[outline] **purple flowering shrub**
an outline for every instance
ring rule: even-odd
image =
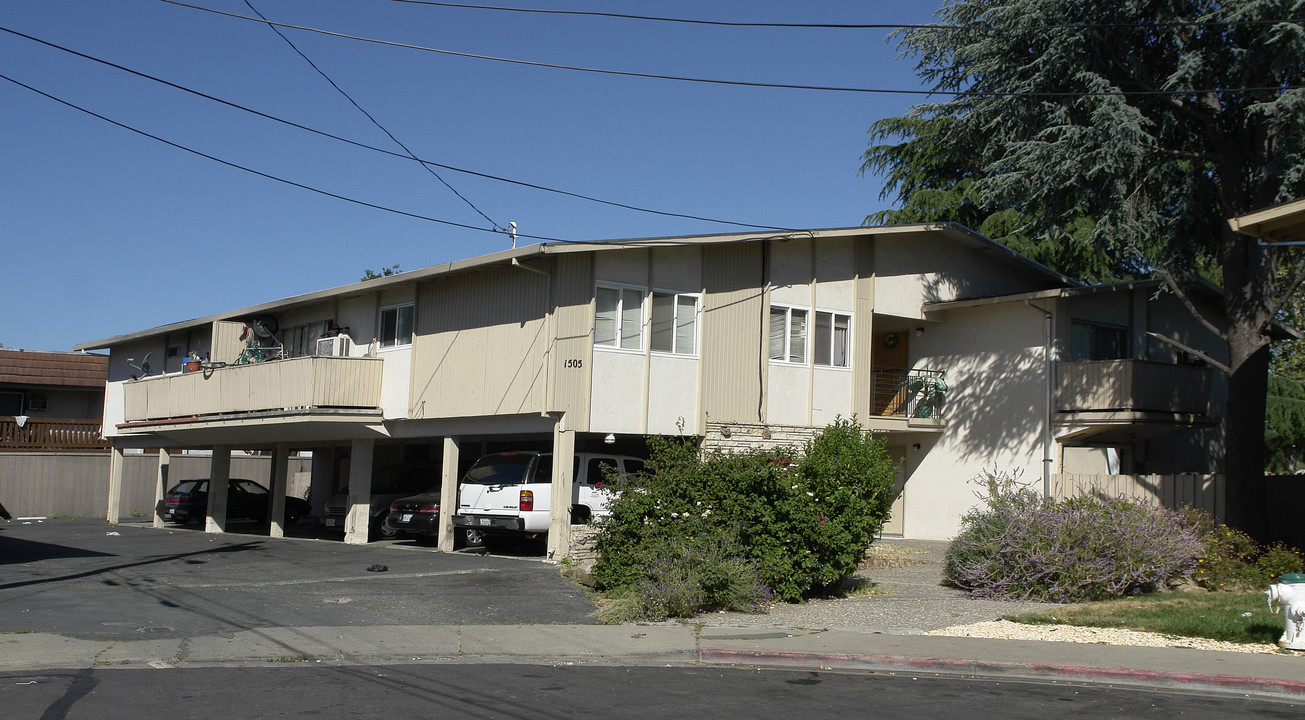
[[[1089,601],[1154,591],[1193,574],[1203,547],[1199,533],[1176,512],[1128,499],[1092,494],[1058,501],[1047,499],[1018,482],[1019,475],[987,470],[978,478],[985,486],[984,503],[963,517],[961,533],[951,542],[945,557],[944,575],[950,583],[980,598],[1063,603]]]

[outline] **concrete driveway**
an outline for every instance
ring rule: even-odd
[[[464,553],[445,554],[408,545],[352,546],[333,541],[273,538],[238,534],[212,535],[187,529],[157,529],[127,524],[114,527],[97,520],[69,519],[37,521],[0,521],[0,633],[50,632],[69,637],[98,640],[189,637],[268,627],[539,624],[590,623],[594,606],[580,589],[559,575],[558,567],[535,560]]]

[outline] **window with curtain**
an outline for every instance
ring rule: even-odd
[[[841,313],[817,311],[814,315],[813,340],[813,361],[815,365],[835,367],[848,367],[848,349],[850,322],[850,315]]]
[[[594,344],[598,346],[637,350],[642,348],[642,307],[643,291],[629,288],[597,287],[595,297],[595,317]]]
[[[772,306],[770,310],[769,355],[771,360],[782,362],[803,363],[807,362],[808,322],[808,310],[800,308]]]
[[[698,296],[686,294],[675,294],[653,291],[651,301],[650,346],[653,351],[693,355],[696,351],[696,321],[698,310]]]

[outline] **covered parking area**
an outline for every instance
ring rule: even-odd
[[[644,456],[647,448],[643,437],[580,433],[568,428],[564,412],[425,420],[385,420],[379,414],[355,411],[317,411],[299,414],[221,417],[151,423],[124,423],[113,440],[107,519],[116,523],[123,490],[122,457],[128,449],[158,449],[153,525],[162,528],[166,522],[164,497],[168,489],[184,478],[172,477],[172,458],[188,450],[211,451],[210,487],[223,487],[231,475],[231,452],[259,452],[271,456],[269,536],[283,538],[290,456],[299,450],[313,453],[309,498],[316,519],[323,522],[328,499],[347,488],[347,504],[342,531],[345,544],[366,544],[369,540],[372,495],[387,488],[374,485],[379,473],[398,464],[420,464],[432,470],[430,487],[440,486],[440,508],[456,507],[458,481],[475,460],[486,454],[514,450],[540,450],[562,458],[584,450]],[[558,560],[569,552],[571,538],[570,500],[574,481],[572,463],[553,463],[547,557]],[[203,525],[205,533],[228,532],[228,501],[225,493],[209,492]],[[440,512],[436,547],[443,552],[455,549],[451,512]]]

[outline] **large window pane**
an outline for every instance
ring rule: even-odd
[[[827,312],[815,312],[814,317],[813,340],[813,364],[827,366],[831,364],[832,350],[832,314]]]
[[[619,301],[619,290],[607,288],[598,288],[596,294],[596,315],[595,320],[594,341],[596,345],[604,345],[615,346],[617,339],[617,320]]]
[[[787,359],[786,350],[787,328],[787,310],[783,308],[776,308],[772,307],[770,311],[769,324],[769,356],[771,360],[783,361]]]
[[[836,367],[848,367],[847,356],[847,351],[850,321],[850,317],[845,315],[835,315],[834,320],[832,363]]]
[[[789,361],[800,363],[806,362],[807,324],[807,310],[790,309]]]
[[[641,334],[642,314],[641,309],[642,295],[640,291],[626,289],[622,291],[621,324],[621,334],[620,347],[628,349],[641,349]]]
[[[674,341],[675,319],[675,296],[664,293],[653,293],[651,307],[650,338],[650,346],[653,351],[668,352],[675,351]]]
[[[696,296],[680,295],[677,299],[675,340],[675,352],[683,354],[694,354],[696,350],[696,320],[698,299]]]
[[[412,343],[413,331],[413,306],[405,306],[396,309],[397,314],[396,329],[396,344],[401,345],[409,345]]]

